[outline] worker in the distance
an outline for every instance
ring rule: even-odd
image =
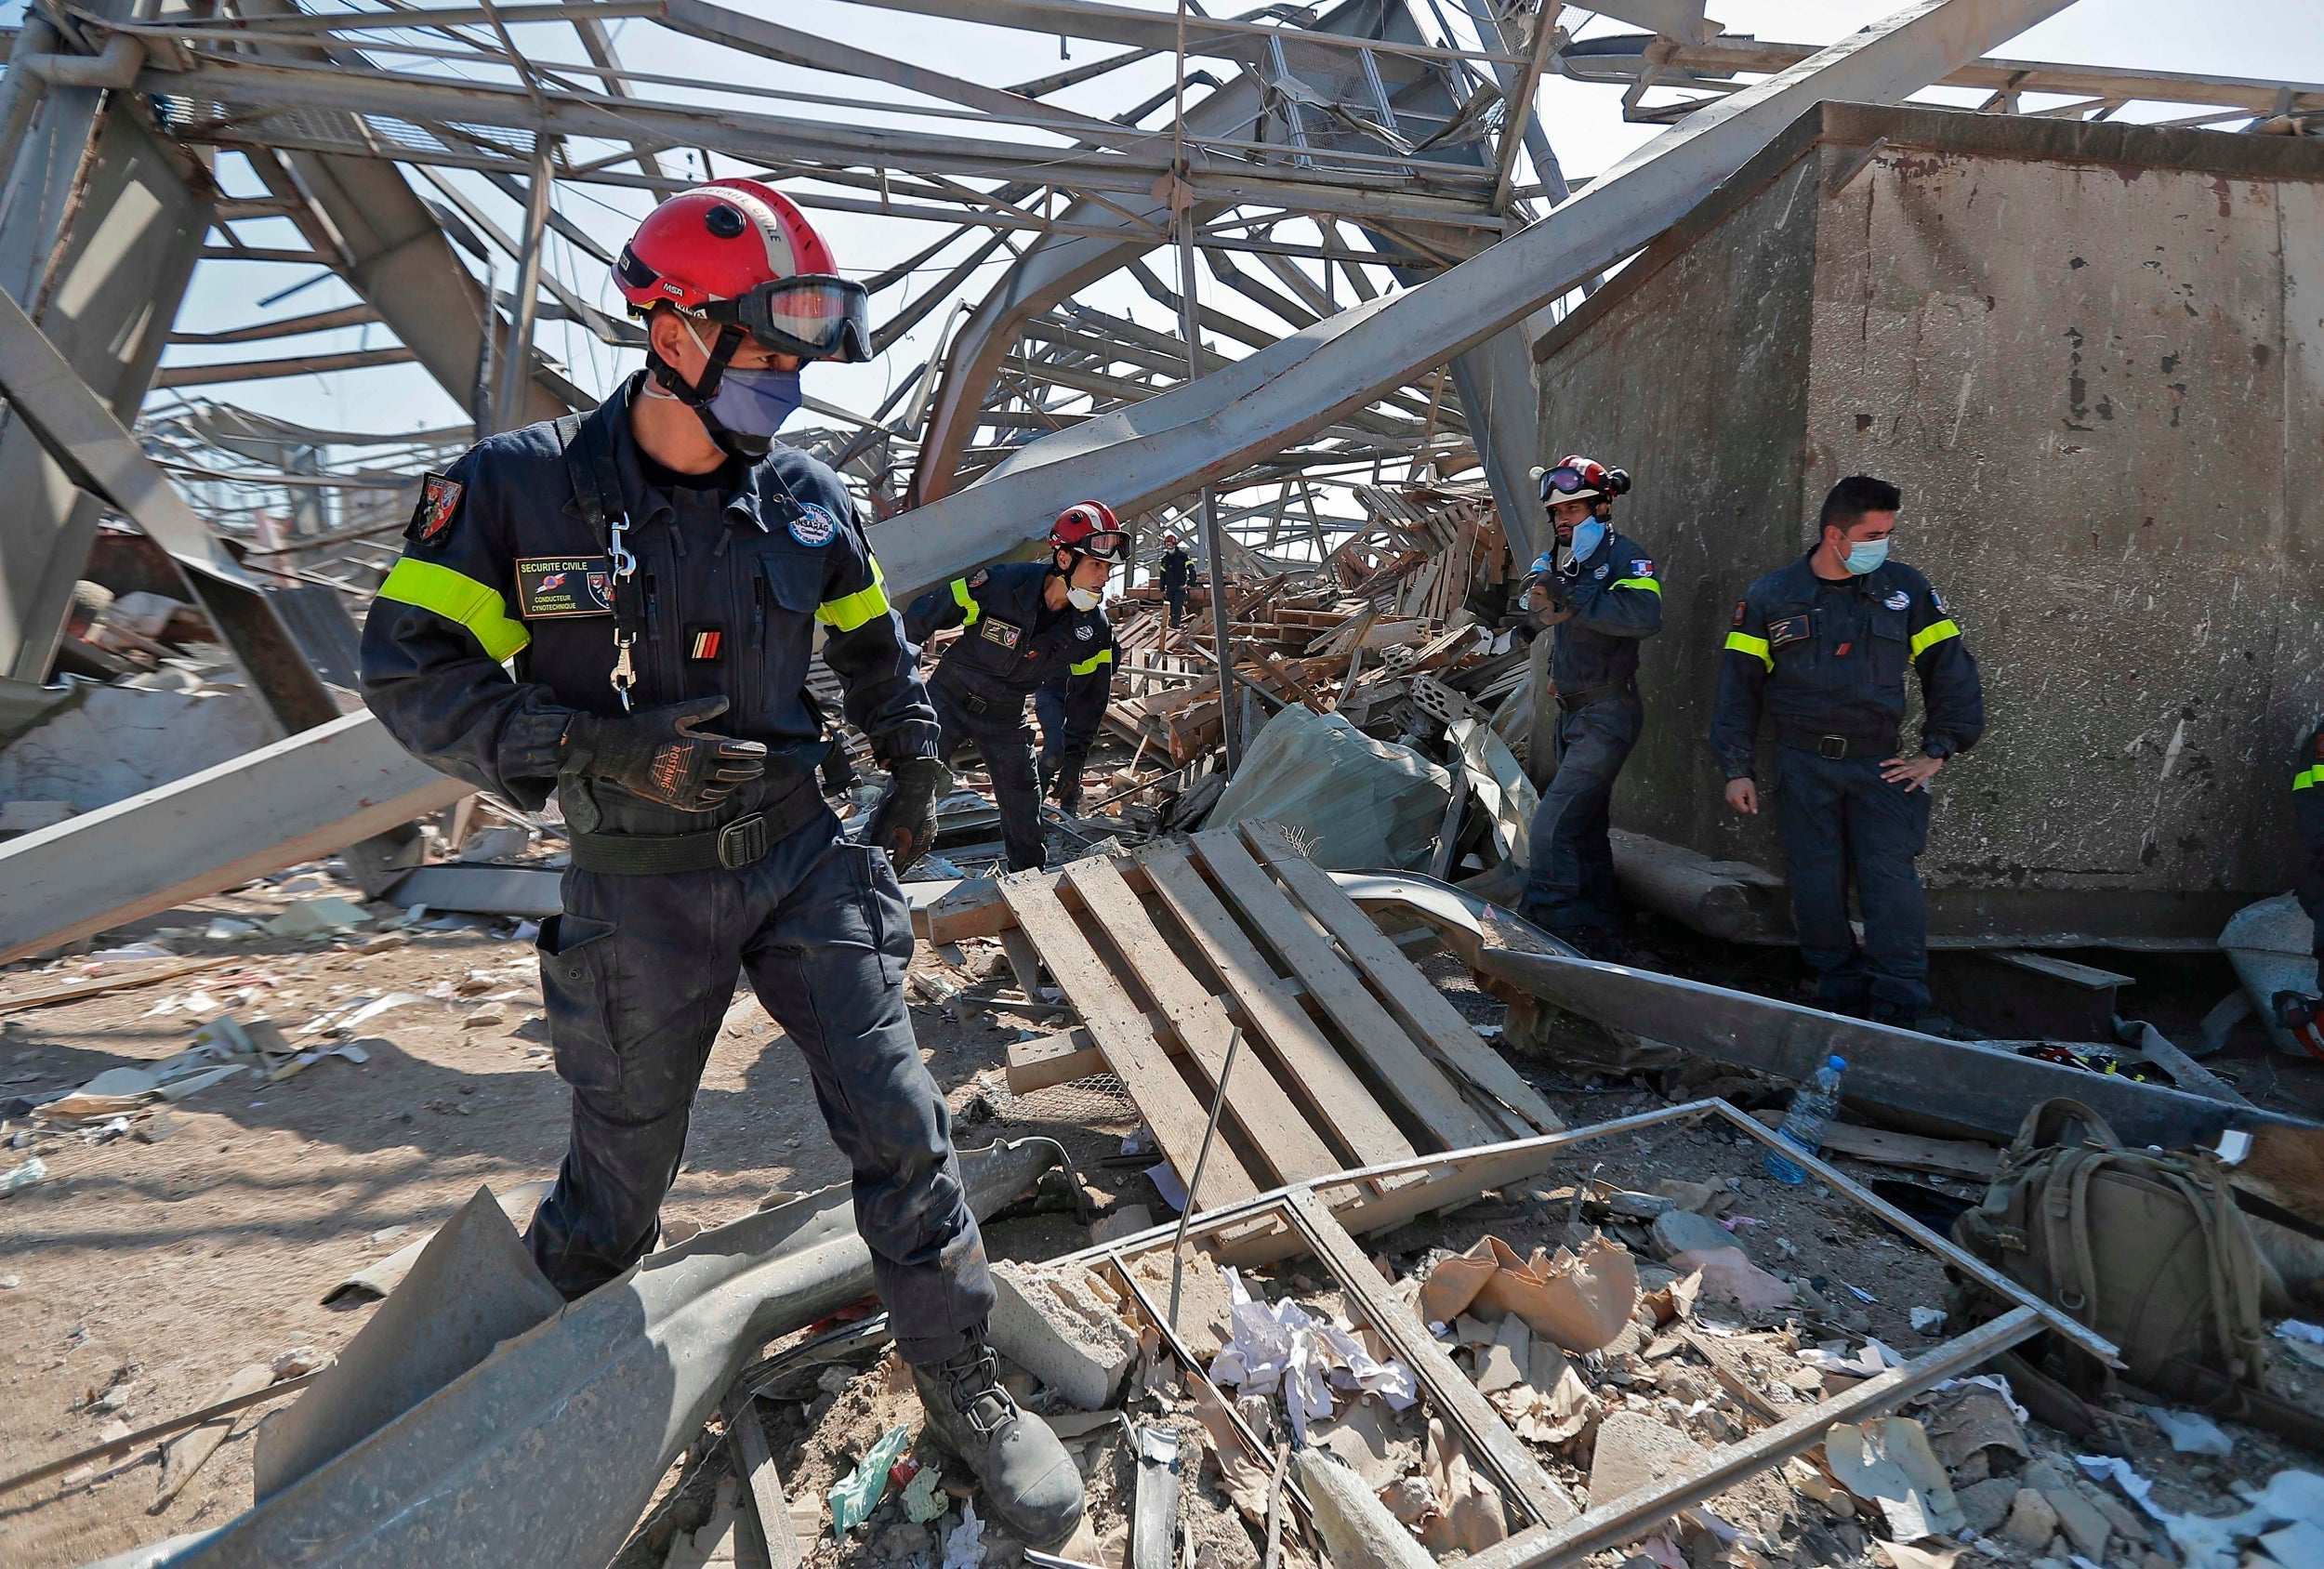
[[[2295,821],[2302,844],[2296,864],[2293,892],[2315,927],[2311,948],[2319,964],[2319,981],[2306,992],[2288,990],[2277,993],[2272,999],[2278,1023],[2312,1056],[2324,1061],[2324,722],[2302,742],[2293,758],[2291,785]]]
[[[1159,564],[1159,580],[1168,602],[1169,627],[1176,628],[1183,621],[1189,587],[1194,576],[1190,554],[1173,533],[1165,533],[1165,547]]]
[[[1726,773],[1725,801],[1740,813],[1759,811],[1754,749],[1763,707],[1774,725],[1772,798],[1789,871],[1800,945],[1824,1009],[1910,1028],[1928,1008],[1925,900],[1914,860],[1926,848],[1933,779],[1948,759],[1970,750],[1985,728],[1980,676],[1956,623],[1924,575],[1889,554],[1902,496],[1897,487],[1875,478],[1851,475],[1833,486],[1821,506],[1818,543],[1801,560],[1754,582],[1736,606],[1721,663],[1710,743]],[[1925,713],[1919,746],[1908,754],[1899,746],[1908,666],[1919,672]],[[1851,877],[1866,929],[1860,947],[1849,921]]]
[[[656,1244],[661,1205],[683,1160],[692,1102],[740,969],[807,1062],[819,1106],[852,1172],[855,1218],[901,1353],[911,1367],[932,1433],[981,1480],[985,1512],[1023,1541],[1061,1542],[1083,1513],[1080,1475],[1050,1431],[1002,1389],[984,1332],[994,1296],[979,1227],[967,1204],[945,1105],[919,1056],[902,988],[913,936],[895,870],[926,849],[947,778],[934,715],[848,494],[831,468],[772,438],[799,402],[802,365],[868,359],[866,300],[795,205],[767,184],[726,178],[671,196],[644,219],[614,271],[648,339],[648,363],[591,412],[494,436],[426,481],[403,557],[379,589],[363,637],[364,699],[403,745],[436,768],[532,809],[556,791],[571,831],[572,865],[536,942],[555,1066],[573,1092],[569,1150],[524,1238],[548,1280],[573,1299],[622,1274]],[[804,685],[817,628],[854,722],[892,778],[860,845],[845,840],[814,780],[825,743]]]
[[[1654,561],[1640,546],[1610,526],[1615,499],[1631,488],[1626,471],[1575,454],[1536,476],[1554,545],[1536,560],[1526,589],[1526,604],[1552,631],[1551,668],[1560,709],[1555,730],[1556,772],[1544,788],[1529,831],[1529,875],[1520,913],[1592,958],[1627,958],[1609,835],[1611,797],[1618,776],[1642,732],[1644,709],[1635,680],[1642,641],[1661,629],[1661,590]]]
[[[1089,500],[1066,508],[1050,529],[1049,560],[1008,563],[983,569],[930,591],[908,607],[905,632],[917,653],[937,632],[957,626],[964,630],[942,656],[928,684],[947,758],[971,741],[985,762],[1000,813],[1009,870],[1038,869],[1045,862],[1045,837],[1039,812],[1042,790],[1025,713],[1026,697],[1062,673],[1064,679],[1060,745],[1050,790],[1067,816],[1079,811],[1082,770],[1110,694],[1115,658],[1112,629],[1101,605],[1110,571],[1127,560],[1129,539],[1105,504]]]

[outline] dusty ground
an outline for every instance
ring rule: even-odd
[[[7,1122],[0,1170],[38,1155],[48,1177],[0,1203],[0,1351],[7,1359],[0,1474],[206,1404],[235,1371],[297,1351],[328,1357],[367,1320],[369,1305],[322,1306],[337,1281],[414,1240],[476,1192],[552,1176],[563,1143],[566,1098],[539,1043],[537,975],[527,942],[481,927],[408,932],[401,944],[363,954],[362,941],[205,940],[212,917],[265,918],[287,899],[261,884],[106,935],[110,944],[159,934],[179,955],[233,955],[233,968],[10,1017],[0,1038],[0,1098],[46,1095],[116,1065],[163,1059],[184,1047],[200,1016],[151,1010],[200,988],[243,1021],[268,1016],[288,1034],[353,996],[422,995],[361,1026],[367,1063],[325,1059],[281,1084],[246,1079],[205,1091],[141,1126],[164,1139],[33,1131],[21,1118]],[[1934,1266],[1839,1203],[1764,1180],[1750,1151],[1693,1134],[1609,1142],[1600,1178],[1644,1187],[1657,1177],[1736,1177],[1754,1258],[1821,1286],[1848,1332],[1910,1351],[1909,1307],[1942,1305]],[[729,1014],[697,1098],[690,1153],[667,1212],[714,1223],[741,1214],[770,1191],[807,1189],[842,1180],[796,1053],[747,999]],[[249,1502],[252,1413],[178,1499],[153,1510],[158,1469],[149,1449],[111,1470],[0,1496],[0,1562],[30,1566],[74,1564],[227,1518]],[[925,1056],[974,1144],[1033,1125],[1064,1139],[1097,1197],[1168,1212],[1134,1165],[1107,1164],[1128,1126],[1122,1102],[1078,1087],[1014,1101],[992,1081],[1024,1018],[965,1002],[913,1009]],[[828,1426],[854,1400],[864,1444],[897,1397],[874,1366],[812,1407],[771,1407],[769,1433],[796,1496],[810,1496],[853,1461]],[[1704,1074],[1592,1078],[1534,1061],[1520,1064],[1576,1127],[1716,1091],[1749,1106],[1778,1102],[1775,1088]],[[2170,1454],[2133,1411],[2123,1427],[2137,1463],[2172,1506],[2225,1509],[2224,1482],[2311,1461],[2243,1428],[2235,1458],[2222,1466]],[[1487,1225],[1521,1247],[1549,1238],[1552,1217],[1523,1194],[1506,1194],[1452,1222],[1408,1229],[1387,1244],[1400,1269],[1438,1246],[1465,1246]],[[1730,1500],[1744,1523],[1783,1517],[1775,1536],[1812,1549],[1798,1563],[1870,1562],[1836,1521],[1803,1513],[1787,1487],[1763,1481]],[[1216,1496],[1215,1471],[1190,1467],[1186,1505],[1222,1566],[1255,1561],[1248,1535]],[[677,1525],[670,1500],[710,1495],[724,1464],[704,1444],[669,1479],[658,1540],[636,1542],[624,1562],[655,1562]],[[1087,1240],[1070,1217],[1038,1215],[994,1229],[997,1256],[1047,1258]],[[997,943],[973,943],[937,956],[921,947],[914,969],[978,982],[1000,962]],[[1492,1025],[1502,1010],[1441,957],[1423,968],[1475,1023]],[[816,1559],[830,1567],[916,1557],[910,1534],[888,1532]],[[1078,1444],[1101,1497],[1124,1483],[1127,1446],[1103,1434]],[[1780,993],[1797,984],[1778,958],[1729,953],[1730,981]],[[82,958],[0,977],[0,991],[18,991],[86,971]],[[2254,1092],[2275,1065],[2252,1054],[2247,1028],[2228,1052]],[[2324,1395],[2324,1378],[2289,1365],[2287,1392]],[[2147,1014],[2175,1033],[2187,1022],[2159,1007]],[[2196,982],[2171,1007],[2200,1013]],[[499,1009],[499,1022],[467,1027],[480,1007]],[[1560,1457],[1566,1481],[1583,1476],[1575,1457]],[[107,962],[96,973],[134,972],[137,963]]]

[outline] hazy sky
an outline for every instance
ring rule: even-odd
[[[2194,8],[2173,0],[2083,0],[1997,51],[2009,58],[2324,82],[2324,30],[2314,0],[2225,0]],[[839,0],[730,0],[742,7],[975,80],[1006,86],[1059,69],[1059,41],[885,11]],[[328,428],[403,430],[456,421],[464,415],[416,366],[392,366],[337,376],[223,385],[198,393]],[[352,294],[330,278],[270,309],[257,302],[308,275],[295,266],[209,262],[201,267],[178,321],[188,330],[213,330],[352,301]],[[1546,130],[1569,176],[1596,172],[1656,134],[1658,127],[1627,125],[1620,118],[1618,91],[1550,77],[1538,99]],[[759,82],[826,93],[897,100],[904,96],[753,60],[632,20],[611,23],[627,66],[679,74],[746,68]],[[1709,14],[1730,33],[1823,44],[1890,13],[1893,0],[1710,0]],[[811,370],[809,391],[866,413],[931,349],[945,312],[936,312],[874,365]],[[890,218],[814,213],[848,272],[869,273],[920,248],[936,236],[932,226]],[[559,209],[614,249],[649,200],[642,193],[561,185]],[[1073,90],[1056,100],[1089,113],[1117,113],[1169,81],[1169,61],[1159,59]],[[597,390],[637,363],[578,334],[551,328],[544,342],[568,359],[576,379]],[[550,253],[562,276],[612,310],[620,305],[600,267],[558,241]],[[326,351],[385,342],[384,329],[371,327],[267,345],[268,352]],[[563,29],[521,29],[519,45],[548,59],[580,59]],[[1637,30],[1569,4],[1562,20],[1579,35]],[[511,232],[521,226],[517,205],[466,176],[457,176]],[[889,317],[940,273],[942,265],[878,298],[874,321]],[[240,231],[253,244],[294,244],[286,226],[244,225]],[[172,351],[172,362],[256,356],[248,346],[231,350]],[[1076,45],[1077,60],[1114,52],[1112,46]],[[1464,27],[1459,0],[1437,0]],[[1169,0],[1129,0],[1169,13]],[[786,106],[783,113],[845,113]],[[236,159],[230,186],[244,182]],[[1214,14],[1247,7],[1211,4]]]

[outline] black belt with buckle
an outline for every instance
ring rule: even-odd
[[[574,866],[585,871],[616,875],[660,875],[720,869],[739,872],[761,860],[774,845],[827,810],[817,789],[804,783],[765,808],[715,829],[675,835],[574,834],[570,839]]]
[[[1778,729],[1776,739],[1782,745],[1809,752],[1826,760],[1868,758],[1888,758],[1897,755],[1897,738],[1894,733],[1879,736],[1817,734],[1786,726]]]

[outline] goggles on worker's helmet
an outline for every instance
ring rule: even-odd
[[[1124,564],[1128,560],[1129,536],[1126,531],[1098,531],[1083,536],[1077,541],[1059,547],[1090,556],[1112,564]]]
[[[867,292],[860,283],[830,275],[800,275],[761,283],[737,297],[709,301],[700,309],[704,318],[722,325],[739,325],[755,342],[771,350],[813,359],[864,363],[872,358]]]

